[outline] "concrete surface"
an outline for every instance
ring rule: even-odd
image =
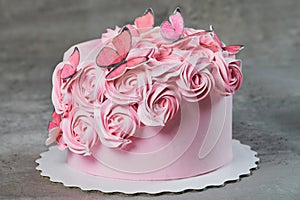
[[[300,65],[300,0],[248,1],[230,0],[222,1],[208,0],[204,1],[194,0],[176,1],[172,0],[164,1],[121,0],[101,1],[44,1],[22,1],[0,0],[0,194],[0,199],[150,199],[244,199],[273,199],[300,199]],[[182,7],[185,17],[186,25],[198,28],[208,28],[211,23],[226,43],[243,43],[247,48],[238,56],[244,60],[244,82],[242,88],[234,97],[234,137],[251,146],[258,152],[261,160],[260,167],[252,176],[243,178],[240,182],[199,192],[189,192],[178,194],[167,194],[156,196],[145,195],[131,196],[117,194],[109,195],[98,192],[84,192],[77,189],[66,188],[59,184],[52,183],[47,179],[41,177],[35,169],[36,165],[34,161],[38,158],[40,153],[47,149],[43,142],[47,136],[46,128],[52,109],[50,98],[51,82],[51,74],[56,64],[61,60],[63,52],[74,43],[98,37],[106,28],[131,22],[147,8],[151,6],[156,14],[156,24],[160,24],[178,4]]]

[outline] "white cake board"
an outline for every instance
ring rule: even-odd
[[[210,173],[190,178],[165,181],[138,181],[118,180],[99,177],[83,173],[69,167],[66,162],[67,151],[61,151],[55,146],[50,147],[49,150],[40,154],[41,157],[35,161],[39,164],[36,169],[41,171],[41,175],[44,176],[49,177],[52,182],[58,182],[68,187],[78,187],[83,190],[97,190],[105,193],[122,192],[120,193],[131,194],[142,193],[155,194],[165,192],[180,192],[191,189],[200,190],[210,186],[223,186],[226,182],[231,181],[239,180],[242,175],[251,175],[251,170],[256,169],[259,159],[256,152],[251,150],[249,146],[242,144],[237,140],[232,140],[233,148],[233,158],[232,162],[217,170]]]

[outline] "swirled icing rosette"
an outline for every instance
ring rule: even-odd
[[[179,8],[170,16],[168,21],[164,21],[160,27],[154,27],[154,15],[152,9],[148,9],[145,14],[135,19],[134,23],[112,29],[107,29],[100,39],[73,47],[63,61],[57,65],[54,71],[52,81],[53,86],[52,97],[55,113],[49,125],[49,137],[46,143],[57,142],[62,149],[69,148],[73,153],[86,155],[90,155],[95,144],[99,143],[110,148],[122,148],[133,143],[131,139],[138,128],[145,127],[165,126],[179,112],[182,101],[191,102],[201,102],[214,92],[221,96],[227,96],[237,91],[242,84],[241,61],[234,56],[243,47],[239,45],[226,45],[220,41],[212,27],[208,30],[198,30],[184,27],[184,22]]]
[[[216,90],[222,95],[229,95],[233,93],[238,90],[241,85],[242,81],[241,62],[241,60],[238,60],[234,58],[229,57],[225,57],[227,53],[219,52],[215,54],[213,61],[213,65],[212,73],[214,77],[216,84]]]
[[[182,95],[185,100],[191,102],[196,102],[201,100],[205,98],[211,91],[214,86],[214,80],[209,70],[205,68],[206,69],[198,70],[194,68],[195,67],[188,64],[182,69],[182,71],[180,75],[180,79],[177,80],[177,84]]]
[[[124,146],[132,142],[128,139],[135,134],[137,125],[139,124],[137,116],[136,111],[132,106],[128,105],[122,105],[116,104],[107,99],[107,100],[100,105],[96,107],[94,111],[96,128],[100,139],[103,144],[109,147],[115,148]]]
[[[90,112],[93,112],[95,103],[101,103],[104,101],[105,97],[104,92],[105,94],[105,85],[104,87],[105,79],[104,70],[103,70],[98,67],[94,65],[89,65],[84,68],[81,71],[78,77],[79,78],[74,79],[77,81],[72,81],[72,82],[69,89],[73,96],[74,102],[80,107],[84,110],[86,110]]]
[[[61,128],[63,133],[62,135],[62,139],[69,149],[73,152],[79,154],[89,155],[91,154],[90,150],[98,141],[97,133],[96,131],[93,114],[83,110],[78,107],[76,107],[69,113],[68,117],[63,118],[61,122]]]
[[[107,81],[105,81],[104,86],[105,92],[105,96],[112,101],[117,104],[124,105],[126,105],[138,103],[143,101],[143,91],[146,86],[147,88],[147,85],[151,85],[151,77],[149,74],[149,72],[146,67],[140,66],[142,67],[140,67],[136,69],[130,70],[125,73],[119,78],[115,80]]]
[[[138,117],[142,123],[148,126],[163,126],[171,119],[172,119],[177,112],[179,108],[180,100],[180,96],[177,92],[176,87],[170,86],[163,84],[157,83],[152,86],[150,86],[150,90],[146,91],[145,100],[140,103],[137,110]]]

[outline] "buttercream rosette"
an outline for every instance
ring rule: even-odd
[[[234,55],[243,47],[239,45],[227,46],[219,40],[213,29],[207,30],[198,30],[184,27],[183,23],[179,23],[179,27],[175,26],[169,31],[163,29],[170,24],[163,24],[159,27],[153,27],[154,21],[153,14],[148,14],[137,18],[133,24],[128,24],[121,28],[108,29],[98,41],[98,45],[90,47],[89,51],[75,45],[72,55],[66,55],[63,61],[56,66],[53,75],[52,101],[54,106],[53,118],[49,124],[49,137],[46,143],[57,142],[61,149],[67,148],[74,153],[85,155],[93,154],[91,150],[98,142],[110,148],[121,148],[132,143],[130,139],[135,133],[136,129],[143,126],[163,126],[174,117],[180,108],[181,101],[196,102],[203,100],[212,92],[225,96],[231,95],[238,90],[242,82],[242,75],[241,70],[242,62]]]

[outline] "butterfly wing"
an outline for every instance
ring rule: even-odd
[[[46,145],[50,145],[52,143],[56,141],[56,139],[60,133],[61,131],[60,129],[54,122],[50,121],[48,125],[48,131],[49,135],[46,141],[45,142]]]
[[[59,123],[60,125],[61,118],[60,120],[60,115],[58,114],[54,111],[52,115],[52,121],[49,122],[48,127],[49,136],[45,143],[47,144],[45,145],[48,145],[55,141],[58,136],[60,132]]]
[[[126,63],[122,63],[124,64],[121,64],[112,68],[106,76],[107,81],[108,80],[112,80],[117,78],[124,74],[126,70],[126,65],[127,67]]]
[[[144,56],[139,56],[141,57],[136,57],[131,59],[127,61],[126,65],[128,69],[131,69],[138,65],[143,63],[147,61],[148,61],[148,57]]]
[[[65,64],[62,69],[61,74],[61,78],[63,79],[67,79],[71,77],[75,74],[77,66],[78,66],[80,59],[80,53],[78,48],[76,46],[73,52],[70,56],[68,60],[70,64]]]
[[[178,8],[177,7],[171,16],[169,16],[169,21],[165,21],[161,24],[160,28],[161,34],[164,38],[168,40],[175,41],[181,38],[182,35],[184,30],[184,21],[181,12],[182,11]]]
[[[71,64],[72,66],[76,68],[78,66],[80,59],[80,55],[79,50],[76,46],[72,54],[71,55],[68,60]]]
[[[210,28],[212,35],[212,36],[216,42],[217,42],[220,47],[221,47],[225,46],[223,44],[219,39],[216,34],[214,30],[214,28],[211,24],[210,27]]]
[[[129,30],[131,34],[132,37],[139,37],[140,33],[139,35],[139,31],[135,28],[137,27],[132,26],[134,25],[128,24],[126,26]]]
[[[144,15],[139,17],[135,19],[134,23],[135,25],[139,30],[140,33],[145,32],[151,29],[154,25],[154,17],[153,10],[150,8],[149,8],[145,11]]]
[[[97,66],[105,68],[110,68],[114,65],[122,61],[122,57],[113,49],[109,47],[105,47],[101,49],[101,50],[98,54],[96,58],[96,62]]]
[[[180,8],[176,8],[174,12],[169,18],[169,19],[173,26],[176,32],[179,36],[181,36],[184,30],[184,22],[181,12]]]
[[[67,79],[71,77],[75,74],[76,70],[76,68],[69,64],[65,64],[62,69],[61,74],[61,78],[63,79]]]
[[[237,53],[245,47],[242,45],[231,45],[223,47],[223,50],[233,54],[236,54]]]
[[[48,126],[48,131],[49,131],[54,128],[58,127],[56,123],[52,121],[49,121]]]
[[[131,69],[138,65],[143,63],[147,61],[149,57],[143,56],[140,57],[136,57],[129,60],[124,63],[117,66],[113,68],[109,72],[106,76],[106,79],[111,80],[118,78],[123,75],[126,71],[127,69]]]
[[[113,38],[112,42],[116,50],[120,57],[120,60],[124,60],[127,56],[131,48],[132,37],[128,28],[126,27],[127,26],[123,27],[120,33],[114,38]]]
[[[52,114],[52,118],[53,120],[57,125],[60,124],[61,120],[61,116],[54,111]]]
[[[161,35],[162,35],[164,39],[171,40],[176,40],[177,37],[173,28],[171,24],[169,23],[171,22],[165,21],[161,24],[160,29]]]

